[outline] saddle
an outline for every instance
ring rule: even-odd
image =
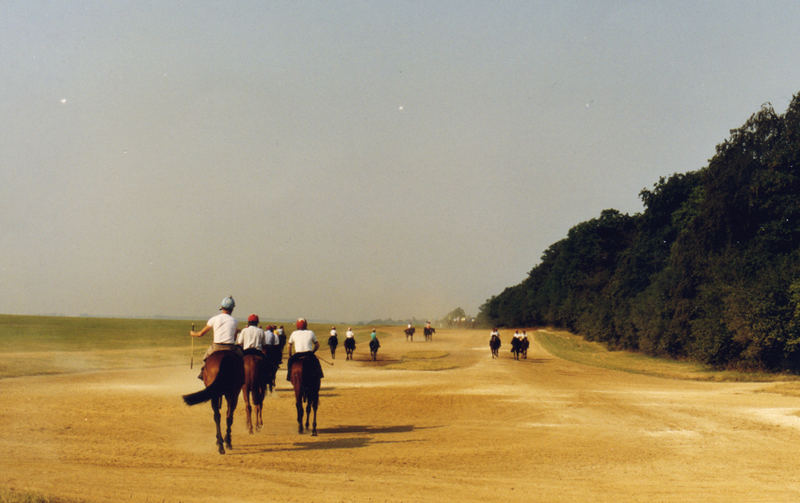
[[[245,350],[244,349],[243,355],[249,355],[258,356],[263,358],[265,356],[262,352],[255,348],[249,348]]]

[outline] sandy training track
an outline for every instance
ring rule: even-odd
[[[800,398],[770,392],[774,385],[754,383],[710,383],[661,379],[583,366],[552,357],[534,342],[527,361],[511,360],[506,334],[500,361],[489,358],[488,331],[459,333],[443,331],[426,344],[421,336],[409,344],[401,334],[383,339],[379,365],[368,361],[365,343],[357,349],[357,361],[346,363],[341,347],[333,367],[325,366],[316,438],[297,434],[293,396],[280,370],[278,391],[264,402],[265,429],[252,435],[246,434],[242,400],[233,425],[233,452],[217,455],[210,405],[184,406],[180,395],[202,388],[189,366],[20,378],[0,380],[0,486],[95,502],[430,501],[739,501],[800,501]],[[386,362],[398,362],[406,355],[423,356],[426,351],[455,368],[436,371],[393,370]],[[326,347],[319,354],[331,359]]]

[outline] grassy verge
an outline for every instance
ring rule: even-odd
[[[746,381],[755,382],[795,381],[798,377],[790,375],[731,371],[720,371],[699,363],[662,359],[625,351],[609,351],[602,344],[587,341],[576,335],[567,332],[541,329],[536,331],[536,339],[548,352],[560,358],[579,363],[609,369],[654,376],[682,379],[710,381]]]
[[[78,503],[78,500],[67,499],[59,497],[55,497],[45,496],[37,493],[26,491],[19,491],[12,489],[4,488],[0,490],[0,503]]]
[[[188,365],[192,357],[197,368],[201,365],[202,357],[212,340],[211,333],[193,340],[187,335],[193,323],[198,331],[208,320],[164,320],[0,315],[0,346],[4,348],[0,356],[0,378],[133,368],[144,368],[175,365]],[[316,324],[309,327],[317,334],[321,347],[326,350],[330,325]],[[370,327],[353,327],[360,344],[369,340]],[[268,324],[284,325],[288,336],[294,329],[294,324],[262,321],[262,326]],[[378,333],[379,337],[389,334],[384,326]],[[339,343],[345,338],[342,331]],[[242,329],[246,324],[240,321]]]

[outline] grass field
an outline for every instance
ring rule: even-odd
[[[797,380],[797,376],[782,374],[774,374],[725,370],[716,370],[709,366],[694,362],[669,360],[626,351],[609,351],[601,344],[585,340],[579,336],[564,331],[546,330],[538,330],[535,335],[537,340],[547,351],[560,358],[588,365],[610,369],[655,376],[682,379],[709,381],[770,381]]]
[[[193,323],[198,330],[208,320],[166,320],[0,315],[0,343],[12,353],[0,356],[0,378],[73,372],[190,364],[191,357],[197,367],[211,340],[211,333],[192,341],[188,334]],[[310,324],[310,328],[318,335],[322,349],[325,349],[330,325]],[[372,327],[354,327],[357,343],[367,342]],[[263,320],[262,324],[283,324],[288,336],[294,328],[291,323],[282,323]],[[377,337],[388,336],[388,331],[379,328]],[[340,329],[340,343],[344,341],[344,330]],[[243,328],[247,323],[239,322]]]

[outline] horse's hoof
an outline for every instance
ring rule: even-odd
[[[316,437],[317,436],[317,432],[318,431],[314,430],[311,435],[312,436]]]
[[[218,445],[218,450],[219,454],[223,455],[225,454],[225,450],[221,444],[219,447]]]

